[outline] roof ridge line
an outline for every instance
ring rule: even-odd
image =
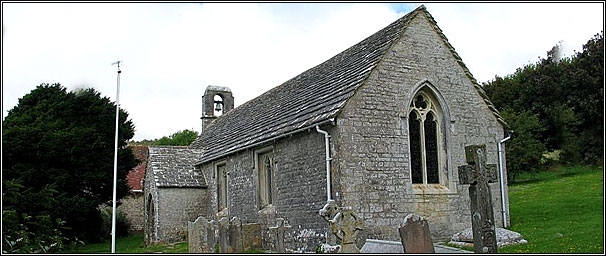
[[[330,61],[334,58],[340,55],[349,50],[353,47],[366,40],[378,32],[376,32],[356,43],[348,47],[335,55],[316,65],[303,71],[296,75],[288,79],[282,83],[268,90],[254,98],[249,100],[245,102],[239,106],[227,112],[223,115],[218,117],[211,121],[208,125],[209,127],[213,125],[217,119],[227,116],[235,110],[243,107],[250,104],[254,101],[260,98],[264,95],[286,84],[290,81],[298,77],[306,72],[324,64]],[[392,23],[398,22],[401,19],[409,19],[413,17],[406,17],[412,15],[415,16],[421,9],[426,11],[426,7],[424,5],[420,5],[412,11],[408,13],[402,17]],[[393,42],[398,41],[394,39],[386,49],[391,49]],[[381,57],[377,64],[381,62],[384,57],[385,52],[381,56]],[[375,65],[369,73],[370,75],[374,69],[377,65]],[[367,76],[361,81],[364,81],[369,77]],[[338,115],[337,111],[334,116]],[[201,133],[199,137],[203,136]],[[401,34],[397,37],[400,38]]]
[[[368,73],[362,80],[361,84],[356,88],[352,94],[339,109],[333,116],[333,118],[338,116],[346,107],[351,100],[359,90],[359,89],[365,85],[368,79],[373,73],[378,66],[384,61],[386,53],[388,53],[393,47],[397,41],[401,40],[402,37],[411,20],[417,15],[419,11],[423,10],[427,11],[424,5],[420,5],[420,6],[416,8],[412,11],[408,13],[396,21],[395,22],[399,21],[401,19],[405,20],[402,25],[399,32],[400,34],[390,42],[388,47],[385,49],[380,58]]]
[[[436,21],[428,10],[423,6],[423,8],[420,7],[416,9],[423,11],[431,24],[432,27],[446,45],[458,64],[463,70],[465,74],[472,83],[474,88],[478,92],[480,96],[487,105],[489,111],[491,111],[496,118],[498,122],[502,124],[505,128],[509,128],[509,126],[502,117],[486,93],[478,82],[474,77],[454,48],[449,42],[446,36],[438,26]]]

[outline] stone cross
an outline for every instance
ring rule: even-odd
[[[488,182],[497,182],[496,165],[486,165],[486,145],[473,145],[465,147],[466,160],[469,165],[459,166],[458,170],[459,174],[459,180],[461,184],[469,184],[469,190],[471,210],[474,245],[474,253],[497,253],[497,247],[493,212],[491,191]]]
[[[286,221],[282,218],[277,218],[276,221],[276,226],[272,227],[269,227],[269,231],[274,235],[275,240],[274,244],[278,253],[286,253],[284,243],[284,234],[287,229],[291,228],[287,221]]]
[[[342,242],[340,253],[360,253],[359,249],[355,246],[355,239],[359,231],[363,229],[364,221],[356,215],[354,211],[349,207],[339,207],[337,213],[332,219],[328,220],[330,226],[331,232],[335,234],[337,238],[339,238]]]
[[[332,219],[337,212],[337,207],[338,209],[336,202],[333,200],[328,200],[324,207],[319,211],[319,215],[323,218],[328,222]],[[326,243],[330,244],[331,245],[336,245],[337,243],[337,239],[335,235],[331,232],[326,233]]]

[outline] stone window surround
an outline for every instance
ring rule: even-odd
[[[419,134],[421,153],[421,165],[422,183],[413,183],[413,186],[419,184],[432,185],[442,184],[445,178],[442,172],[438,171],[443,169],[444,150],[443,149],[443,129],[441,128],[443,121],[442,122],[443,117],[439,105],[436,100],[433,99],[432,95],[425,90],[421,88],[413,98],[413,104],[411,104],[411,108],[409,116],[414,112],[416,114],[420,129]],[[427,139],[428,136],[425,124],[426,118],[430,113],[432,115],[436,124],[437,147],[438,177],[438,183],[429,183],[428,178],[430,170],[428,170],[428,155],[426,147]],[[421,107],[417,106],[418,98],[422,98],[425,106]],[[410,127],[409,128],[409,135],[411,134]]]
[[[229,214],[229,173],[227,170],[227,161],[225,160],[220,160],[222,161],[215,162],[213,165],[213,173],[215,177],[217,197],[217,216],[228,216]],[[219,194],[220,193],[219,188],[219,178],[218,167],[220,166],[224,166],[226,174],[225,175],[225,183],[226,185],[224,189],[225,189],[225,207],[222,209],[220,209]]]
[[[266,153],[273,152],[275,146],[271,145],[254,150],[253,165],[253,174],[256,187],[256,195],[255,199],[257,200],[257,209],[261,212],[271,211],[275,211],[275,200],[276,196],[274,192],[275,190],[275,176],[276,171],[275,156],[274,157],[272,175],[271,180],[273,187],[271,185],[272,191],[268,191],[273,199],[271,203],[265,205],[261,205],[260,195],[262,187],[260,183],[259,172],[258,174],[259,168],[259,156]]]
[[[432,101],[440,107],[440,113],[438,118],[442,120],[438,127],[441,132],[439,139],[441,148],[439,150],[440,178],[440,184],[412,184],[412,175],[408,184],[409,190],[416,194],[457,194],[457,188],[453,176],[453,171],[449,163],[452,163],[452,156],[447,152],[452,152],[452,145],[449,143],[451,134],[454,129],[455,120],[453,119],[447,104],[443,97],[429,79],[425,78],[420,80],[408,93],[408,96],[405,96],[408,100],[407,104],[402,104],[401,113],[402,121],[406,128],[404,132],[408,135],[408,113],[413,109],[409,108],[414,101],[419,92],[423,92],[430,95]],[[408,137],[408,144],[407,149],[410,153],[410,138]],[[411,164],[409,160],[408,166],[408,170],[411,170]]]

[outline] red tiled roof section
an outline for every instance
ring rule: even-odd
[[[144,145],[129,145],[134,154],[135,158],[141,161],[141,163],[131,170],[127,175],[127,182],[131,189],[131,193],[136,190],[142,191],[142,181],[145,175],[146,166],[147,162],[148,154],[148,146]]]

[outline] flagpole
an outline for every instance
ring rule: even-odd
[[[120,61],[116,61],[111,65],[117,64],[118,69],[117,72],[117,81],[116,104],[116,108],[115,131],[115,149],[114,153],[113,180],[113,189],[112,212],[112,229],[111,233],[112,237],[111,248],[111,253],[115,253],[116,224],[116,205],[117,183],[117,172],[118,150],[118,141],[119,137],[118,135],[119,113],[119,100],[120,80],[120,76],[121,72],[120,67]]]

